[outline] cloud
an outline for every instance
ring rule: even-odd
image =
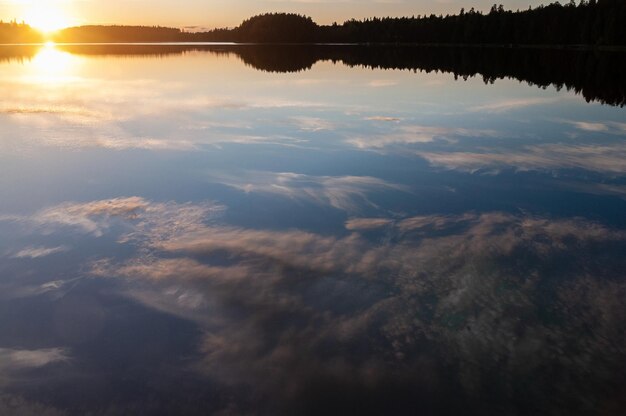
[[[564,122],[573,126],[577,129],[582,131],[589,132],[594,132],[605,133],[615,135],[626,135],[626,123],[612,122],[595,122],[575,121],[565,120]]]
[[[550,144],[543,145],[530,145],[520,149],[505,148],[501,149],[491,149],[483,153],[473,152],[417,152],[418,155],[428,160],[431,164],[457,170],[468,171],[491,168],[515,168],[519,170],[579,169],[607,173],[622,174],[626,172],[626,148],[622,144],[600,145]]]
[[[65,252],[69,250],[69,248],[65,246],[60,246],[56,247],[52,247],[48,248],[44,247],[28,247],[23,249],[12,255],[13,258],[27,258],[34,259],[48,256],[59,253]]]
[[[78,78],[62,85],[52,84],[45,94],[40,94],[42,80],[23,78],[0,82],[6,92],[0,100],[0,116],[4,119],[1,137],[16,146],[23,148],[35,145],[68,148],[104,148],[116,150],[133,149],[190,151],[209,145],[228,143],[248,143],[291,144],[302,140],[276,135],[250,135],[244,124],[223,125],[224,113],[259,111],[279,108],[300,110],[327,109],[333,106],[329,103],[287,99],[271,96],[256,96],[246,101],[232,95],[213,95],[209,97],[197,91],[187,91],[185,83],[173,82],[164,84],[152,79],[118,80],[114,81],[96,78]],[[294,117],[305,129],[329,128],[329,124],[308,116]],[[155,128],[153,120],[160,120],[161,128]],[[198,134],[206,130],[212,134]],[[24,134],[35,130],[37,134]],[[153,122],[146,123],[147,118]]]
[[[74,228],[97,237],[102,237],[117,219],[129,223],[135,223],[131,226],[140,228],[150,226],[149,222],[154,219],[154,213],[158,216],[159,225],[163,225],[164,213],[168,212],[174,206],[188,217],[191,221],[195,221],[199,217],[209,216],[211,212],[220,212],[224,207],[214,204],[203,206],[181,205],[168,203],[154,204],[140,197],[125,197],[94,201],[85,203],[69,202],[39,211],[29,216],[8,216],[0,217],[0,221],[17,221],[45,228],[66,227]],[[178,223],[178,227],[185,230],[185,224]]]
[[[6,372],[32,368],[40,368],[52,364],[62,362],[66,362],[70,360],[68,353],[65,349],[59,348],[32,350],[23,350],[0,348],[0,371]]]
[[[316,176],[287,172],[246,172],[237,176],[213,175],[211,180],[248,193],[257,193],[277,195],[283,197],[326,205],[350,212],[357,211],[363,205],[376,206],[369,198],[368,195],[375,192],[390,191],[409,192],[408,188],[401,185],[388,182],[378,178],[363,176]]]
[[[609,128],[606,124],[600,123],[578,122],[574,122],[573,125],[577,128],[581,130],[595,132],[604,132],[609,130]]]
[[[472,107],[469,108],[469,112],[501,113],[520,109],[524,108],[551,104],[563,101],[563,97],[545,98],[535,98],[509,99]]]
[[[118,198],[87,203],[67,203],[53,208],[40,211],[28,219],[33,222],[42,225],[48,225],[65,226],[82,229],[84,232],[98,236],[102,236],[105,230],[110,227],[112,219],[117,217],[128,220],[136,218],[139,213],[149,208],[148,202],[139,197],[132,197],[128,198]]]
[[[22,349],[0,348],[0,414],[22,416],[61,416],[67,413],[47,405],[31,401],[20,396],[3,390],[8,386],[12,389],[24,382],[23,373],[30,371],[40,370],[52,365],[69,362],[71,357],[66,349],[62,348],[32,349]]]
[[[381,228],[389,225],[393,222],[391,220],[383,218],[354,218],[347,221],[345,225],[347,230],[368,230]]]
[[[440,215],[418,216],[410,217],[402,220],[397,223],[398,230],[405,232],[422,229],[441,230],[451,226],[452,225],[457,225],[460,223],[464,223],[478,219],[477,218],[476,214],[467,213],[460,216],[446,216]]]
[[[382,116],[374,116],[370,117],[366,117],[365,120],[374,121],[393,122],[398,122],[402,120],[402,119],[398,117]]]
[[[573,361],[585,359],[575,350],[582,341],[577,327],[585,322],[598,322],[596,338],[614,332],[620,325],[622,283],[601,283],[590,274],[604,265],[587,262],[584,272],[572,264],[587,247],[625,241],[625,234],[582,219],[553,219],[497,213],[467,214],[456,216],[419,216],[400,220],[368,219],[352,220],[350,229],[357,231],[383,225],[397,230],[396,244],[371,244],[356,232],[343,238],[296,231],[271,231],[198,224],[193,232],[179,233],[165,240],[147,239],[154,254],[164,253],[167,258],[144,257],[136,263],[109,264],[104,275],[177,285],[168,306],[160,305],[160,309],[197,319],[206,326],[206,336],[201,347],[204,357],[198,369],[225,384],[258,383],[263,379],[268,394],[279,395],[289,403],[300,395],[311,377],[340,381],[343,388],[365,378],[380,391],[391,370],[405,372],[413,384],[427,383],[411,368],[426,366],[424,377],[443,377],[438,366],[426,363],[450,360],[460,366],[460,382],[467,394],[482,394],[478,382],[497,360],[505,360],[508,367],[496,371],[519,380],[553,360],[549,354],[562,348]],[[516,335],[519,316],[536,313],[535,290],[553,280],[559,304],[556,314],[569,317],[564,328],[529,320],[522,335]],[[585,350],[592,351],[594,364],[578,364],[575,370],[601,378],[601,371],[625,352],[618,339],[609,347],[586,337]],[[529,266],[551,264],[553,257],[569,259],[548,274],[501,266],[525,259]],[[212,265],[204,261],[221,254],[233,264]],[[585,316],[569,316],[577,308],[591,311]],[[192,302],[181,302],[178,293],[190,294]],[[343,351],[357,351],[347,361]],[[583,295],[592,284],[594,295]],[[562,380],[571,388],[580,389],[578,385]],[[169,296],[160,295],[158,302],[164,302]],[[268,379],[267,368],[276,369]],[[600,312],[604,304],[611,312]],[[550,351],[547,356],[538,355],[540,351]],[[558,280],[567,277],[563,286]]]
[[[602,396],[617,376],[615,370],[626,354],[623,326],[625,286],[622,275],[626,262],[619,254],[626,244],[626,232],[580,218],[556,218],[496,212],[385,218],[352,218],[346,222],[347,233],[329,235],[293,230],[251,229],[224,224],[215,218],[215,204],[156,203],[141,199],[140,206],[129,215],[124,203],[99,201],[48,208],[54,212],[72,205],[74,213],[115,212],[128,227],[116,241],[136,248],[136,254],[124,260],[106,259],[95,262],[90,273],[101,278],[116,278],[125,294],[150,307],[194,321],[203,335],[194,369],[216,385],[256,394],[255,411],[286,413],[305,402],[329,405],[326,394],[339,391],[344,402],[361,410],[364,398],[385,408],[395,403],[418,403],[429,408],[453,410],[450,395],[459,394],[471,400],[500,392],[501,386],[531,385],[523,394],[547,409],[566,398],[584,406]],[[384,240],[368,239],[367,230],[385,226]],[[548,381],[544,378],[546,365],[559,369]],[[404,385],[424,387],[407,393],[400,388]],[[519,397],[515,387],[505,397]],[[557,391],[548,388],[556,383],[563,388]],[[275,402],[289,409],[275,407]]]
[[[326,130],[332,130],[336,127],[332,122],[323,119],[312,117],[294,117],[290,119],[298,126],[300,130],[307,131],[312,131],[314,132]]]
[[[84,277],[78,277],[69,279],[46,280],[42,282],[26,282],[21,279],[7,280],[0,284],[0,299],[5,301],[8,299],[21,299],[46,295],[47,299],[60,299],[75,287],[77,283],[81,281]]]
[[[349,138],[346,142],[360,149],[380,149],[397,145],[403,145],[421,143],[429,143],[438,140],[443,140],[453,142],[457,141],[459,137],[498,137],[498,133],[494,130],[482,129],[472,129],[448,127],[413,125],[401,126],[383,135],[372,135]]]

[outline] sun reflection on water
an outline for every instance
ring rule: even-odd
[[[53,42],[47,42],[40,50],[32,60],[28,77],[29,81],[40,84],[44,86],[53,86],[59,84],[64,84],[75,80],[75,76],[80,60],[79,58],[66,52],[60,51]]]

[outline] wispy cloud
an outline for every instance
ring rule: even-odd
[[[387,133],[378,135],[365,135],[357,137],[348,138],[346,142],[360,149],[381,149],[395,145],[403,145],[421,143],[429,143],[438,140],[442,140],[454,142],[460,138],[475,137],[479,138],[486,137],[498,137],[498,131],[487,129],[473,129],[437,126],[407,125],[398,127]]]
[[[377,178],[364,176],[316,176],[287,172],[262,172],[254,171],[231,176],[219,175],[212,175],[211,180],[240,190],[247,193],[259,193],[272,194],[296,200],[302,200],[330,206],[347,211],[356,211],[364,204],[374,206],[369,197],[372,192],[391,191],[410,192],[407,187]]]
[[[488,149],[481,153],[475,152],[417,152],[418,155],[428,160],[431,164],[457,170],[470,171],[488,168],[513,168],[521,170],[576,169],[618,174],[626,173],[626,147],[620,144],[612,145],[547,144],[545,145],[533,145],[518,149],[505,148],[501,149]]]
[[[11,371],[15,371],[23,369],[43,367],[50,364],[69,361],[70,357],[67,350],[60,348],[43,349],[33,350],[27,350],[0,348],[0,369],[2,372]]]
[[[117,150],[132,149],[189,151],[208,145],[227,143],[267,143],[271,144],[294,143],[297,139],[284,137],[279,134],[261,135],[250,135],[244,122],[225,126],[221,114],[233,112],[245,112],[281,109],[307,110],[333,108],[332,103],[282,98],[274,96],[255,96],[243,101],[239,96],[225,95],[209,95],[186,90],[186,84],[173,82],[165,85],[150,79],[140,79],[129,81],[82,78],[61,87],[52,88],[45,94],[40,94],[40,86],[37,82],[20,79],[18,89],[13,81],[4,83],[6,93],[0,101],[0,115],[7,118],[0,136],[14,142],[19,146],[41,145],[76,149],[97,147]],[[321,119],[302,115],[293,118],[304,129],[318,130],[332,128],[330,124]],[[170,120],[164,129],[136,128],[144,125],[146,120]],[[38,134],[23,134],[35,130]],[[212,134],[197,134],[205,130]]]
[[[145,222],[155,218],[153,214],[157,213],[159,223],[163,223],[164,213],[173,208],[172,203],[155,204],[139,197],[128,197],[94,201],[85,203],[69,202],[39,211],[32,215],[24,216],[8,216],[0,217],[0,221],[17,221],[43,228],[66,227],[74,228],[100,238],[111,227],[113,222],[117,220],[125,221],[134,225],[130,228],[149,226]],[[195,220],[199,217],[206,217],[213,213],[221,211],[223,207],[216,204],[210,204],[202,206],[185,205],[175,204],[176,210],[182,210],[188,218]],[[185,230],[184,225],[179,222],[178,226]]]
[[[58,246],[56,247],[28,247],[21,250],[12,255],[13,258],[28,258],[32,259],[49,256],[55,254],[65,252],[69,250],[69,248],[65,246]]]
[[[602,133],[606,133],[616,135],[626,135],[626,123],[614,122],[609,121],[607,122],[596,122],[578,121],[564,120],[564,122],[573,126],[577,129],[586,132]]]
[[[346,222],[345,227],[349,230],[368,230],[381,228],[392,224],[392,221],[390,219],[382,218],[352,218]]]
[[[367,338],[370,347],[402,366],[416,365],[427,339],[437,340],[437,353],[463,367],[462,387],[471,392],[489,361],[472,365],[477,358],[476,349],[507,358],[513,366],[507,369],[519,377],[518,362],[536,368],[544,362],[535,352],[555,344],[576,356],[575,348],[581,341],[576,324],[598,318],[602,323],[597,332],[614,331],[622,322],[615,318],[624,307],[616,298],[626,289],[621,284],[596,283],[584,272],[567,280],[573,284],[558,288],[556,295],[563,312],[591,308],[591,316],[569,318],[570,326],[558,330],[533,322],[517,343],[505,341],[515,334],[519,312],[532,313],[537,307],[529,298],[547,275],[529,276],[512,268],[501,273],[490,264],[531,257],[542,264],[557,255],[576,260],[578,251],[590,245],[626,240],[626,234],[583,219],[555,219],[499,213],[421,216],[400,219],[354,218],[345,225],[355,233],[345,237],[324,236],[306,232],[257,230],[202,223],[184,233],[165,232],[170,238],[158,239],[163,230],[157,228],[154,237],[145,238],[154,254],[120,264],[110,263],[93,270],[95,274],[164,283],[168,293],[152,292],[140,299],[154,306],[201,322],[209,327],[200,351],[205,355],[200,365],[202,371],[226,383],[265,378],[265,367],[281,369],[266,380],[265,387],[274,394],[287,384],[303,382],[315,368],[316,374],[331,372],[325,346],[330,342],[346,348]],[[385,370],[371,371],[371,354],[353,354],[350,364],[343,362],[342,375],[367,371],[372,382],[383,382]],[[363,302],[367,298],[356,296],[364,282],[389,285],[394,290],[377,292],[377,296],[344,313],[330,305],[345,302]],[[375,244],[361,237],[359,232],[377,227],[388,227],[396,232],[396,244]],[[587,338],[585,344],[595,359],[614,359],[618,356],[603,343]],[[227,258],[239,259],[232,264],[213,265],[202,260],[224,252]],[[327,306],[310,303],[317,291],[333,301]],[[599,304],[610,305],[611,315],[601,314],[596,308]],[[202,312],[223,305],[222,314],[202,314]],[[371,332],[382,334],[380,344],[370,338]],[[298,317],[298,329],[284,316]],[[225,312],[231,309],[245,308],[247,314]],[[295,358],[304,353],[310,366]],[[410,300],[425,298],[434,300],[426,304]],[[581,371],[594,373],[594,366],[585,366]],[[518,312],[510,316],[506,311],[512,308]]]
[[[564,97],[542,98],[538,97],[536,98],[532,98],[510,99],[498,101],[482,105],[470,107],[468,110],[471,112],[501,113],[531,107],[551,104],[563,101]]]
[[[626,232],[580,218],[555,218],[497,212],[364,218],[352,217],[338,236],[295,230],[253,229],[224,224],[214,217],[215,204],[157,203],[137,198],[110,201],[64,204],[44,210],[69,212],[78,217],[116,215],[128,225],[116,241],[136,248],[135,254],[126,259],[103,259],[92,264],[91,273],[96,277],[117,278],[125,294],[153,308],[194,321],[204,332],[195,368],[216,383],[255,386],[256,393],[285,401],[295,400],[313,376],[354,387],[354,380],[365,377],[370,385],[385,385],[391,374],[417,385],[427,385],[447,374],[435,364],[445,361],[459,369],[456,381],[463,394],[483,394],[482,380],[487,376],[503,382],[510,379],[536,381],[536,371],[551,363],[555,354],[578,363],[556,380],[572,390],[580,387],[570,379],[572,371],[586,381],[602,381],[626,354],[623,330],[626,288],[620,274],[626,260],[618,256],[589,257],[589,253],[614,251],[626,244]],[[548,312],[535,300],[538,292],[553,299]],[[385,240],[373,242],[369,230],[384,226]],[[540,389],[538,399],[554,400],[554,392]],[[542,313],[550,313],[552,320],[534,319]],[[121,232],[110,228],[100,228],[101,232]],[[506,363],[494,370],[493,362]],[[52,227],[63,223],[51,219]]]
[[[373,121],[392,122],[398,122],[402,120],[402,119],[398,117],[384,116],[372,116],[370,117],[366,117],[365,120]]]
[[[325,130],[332,130],[335,128],[335,124],[327,120],[319,118],[311,117],[307,117],[301,116],[299,117],[292,117],[291,119],[301,130],[308,131],[313,131],[313,132]]]

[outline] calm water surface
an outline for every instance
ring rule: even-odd
[[[373,53],[359,49],[149,46],[93,46],[0,48],[0,414],[36,415],[210,415],[398,415],[402,414],[619,415],[626,410],[626,115],[623,79],[610,78],[622,56],[517,51],[498,61],[453,50]],[[536,59],[539,53],[563,64],[560,69]]]

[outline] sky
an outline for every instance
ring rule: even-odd
[[[207,28],[236,26],[246,17],[265,12],[295,12],[308,15],[321,24],[340,22],[352,18],[361,18],[375,16],[400,16],[436,13],[456,13],[463,7],[467,9],[473,7],[487,11],[496,0],[283,0],[86,0],[0,0],[0,18],[6,21],[14,19],[23,20],[34,26],[50,30],[68,26],[86,24],[133,24]],[[522,9],[547,2],[540,0],[502,0],[498,2],[511,9]]]

